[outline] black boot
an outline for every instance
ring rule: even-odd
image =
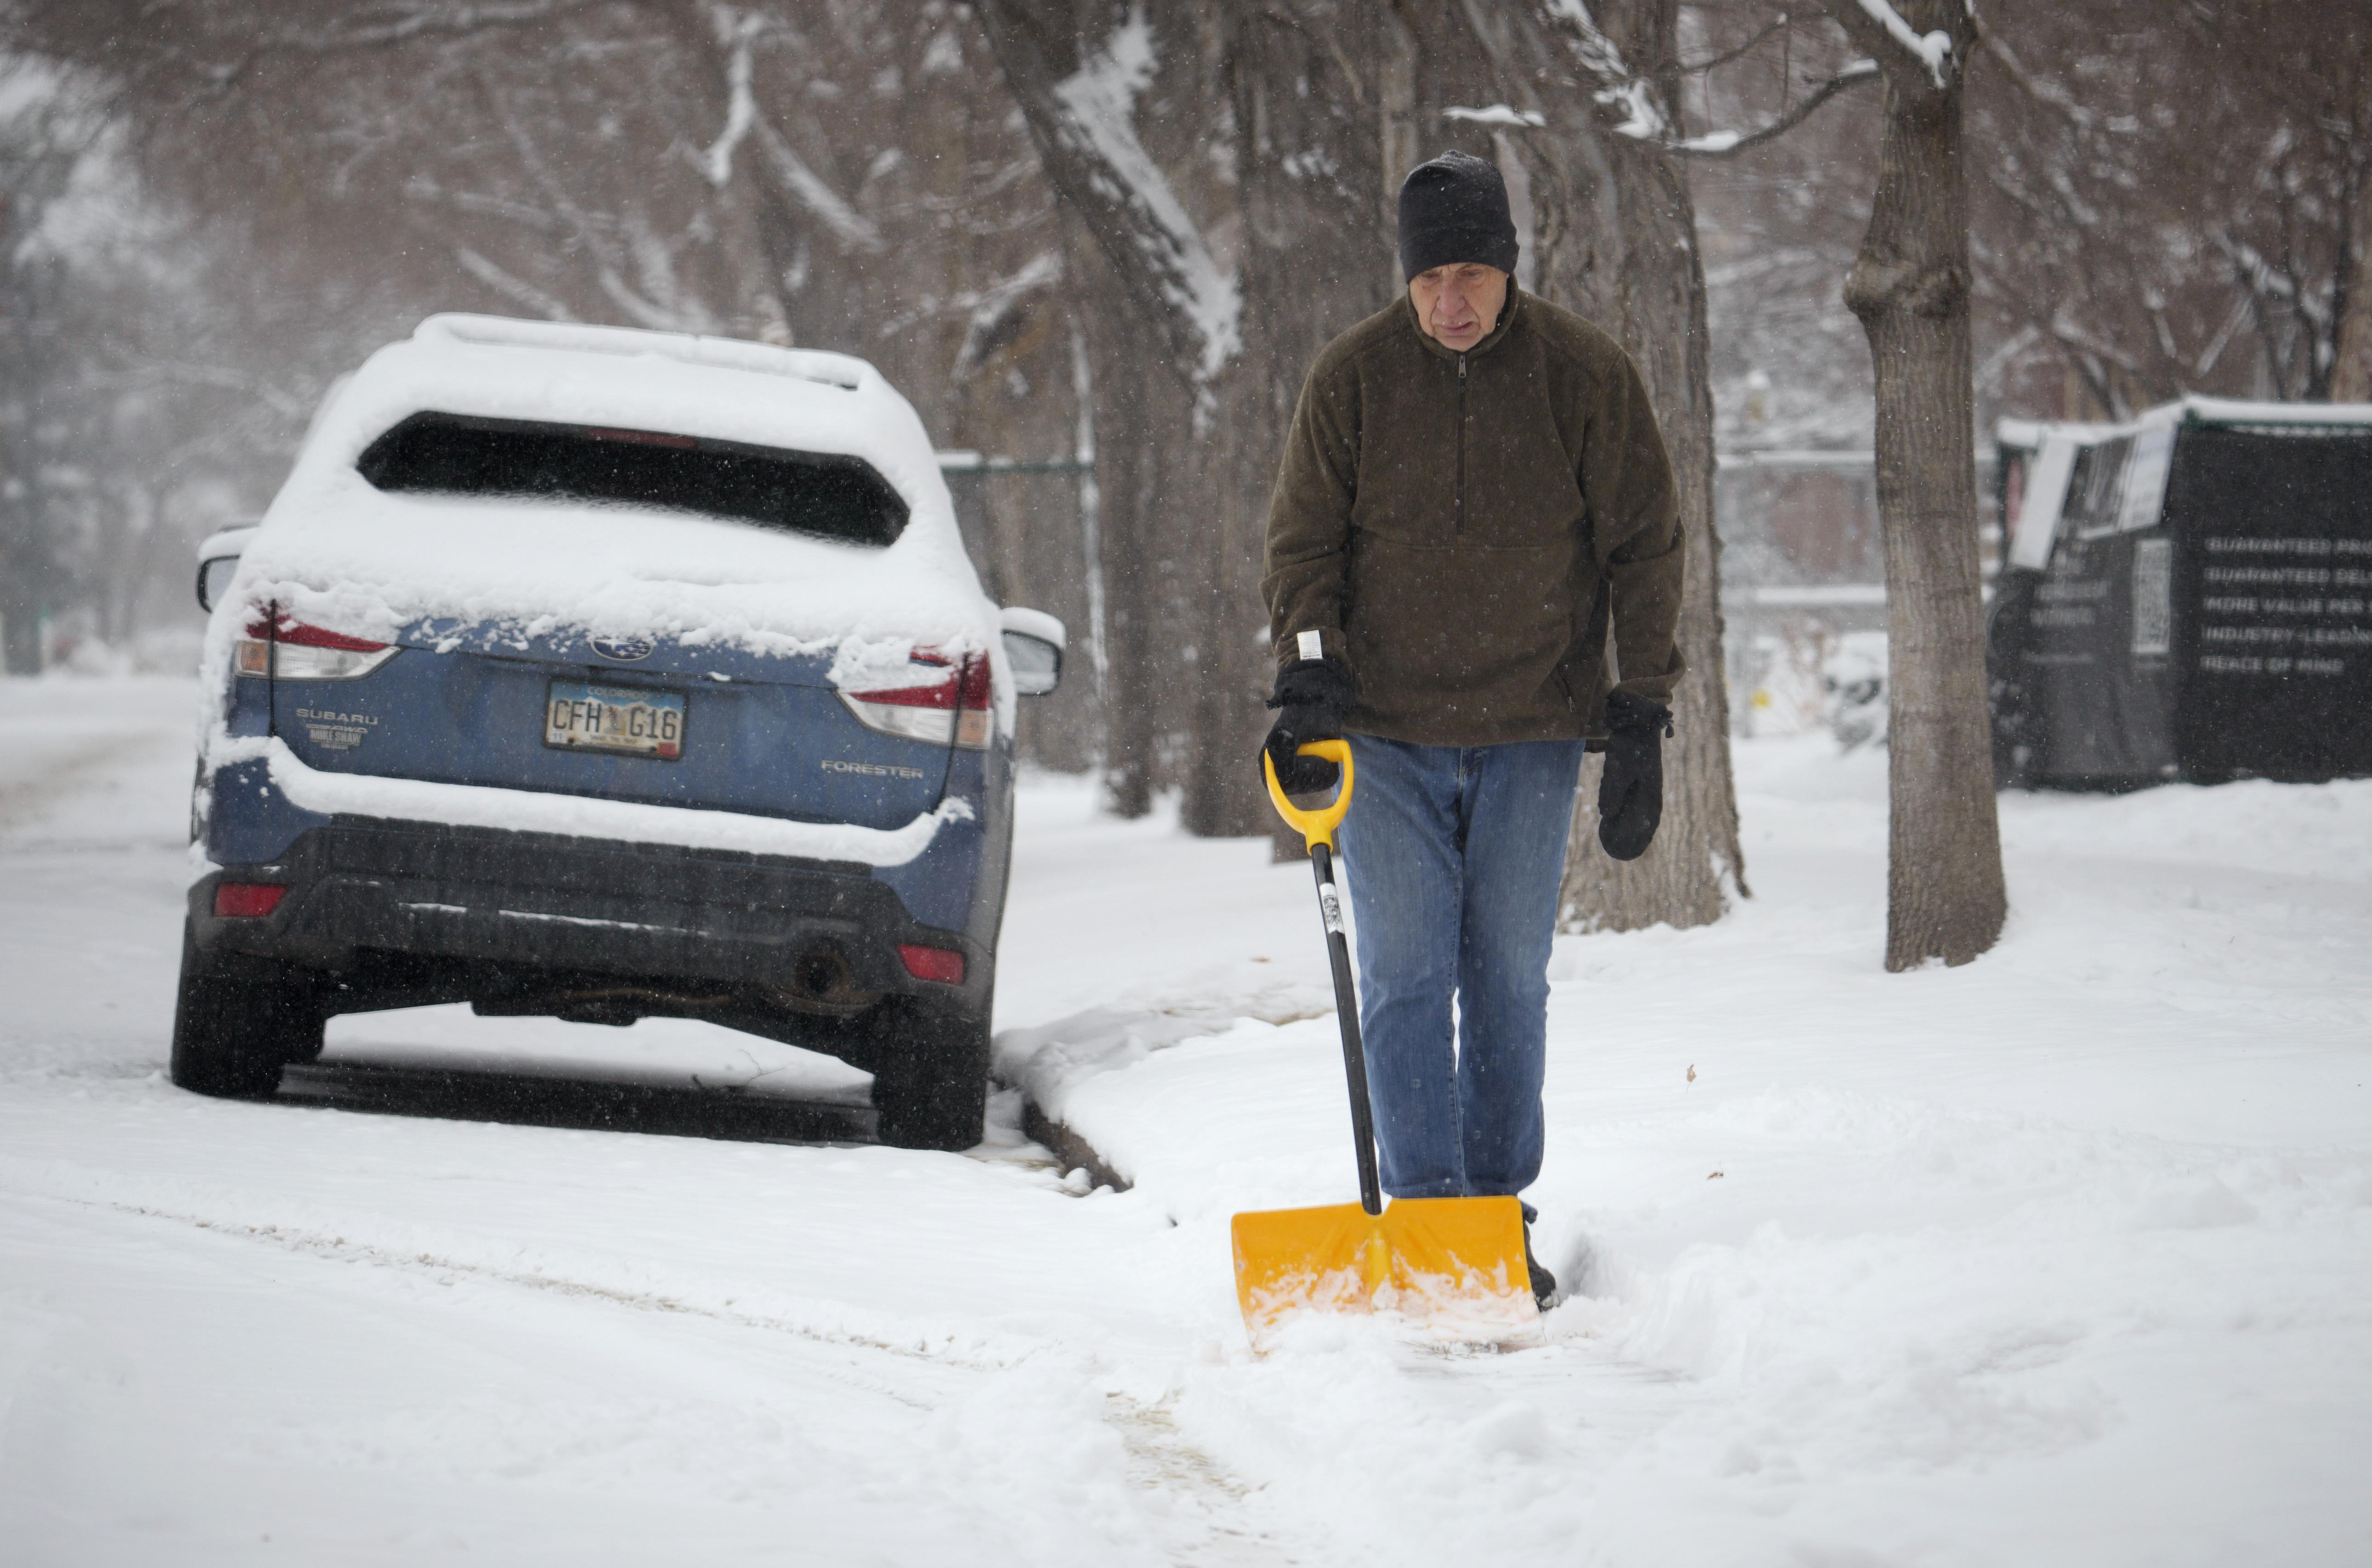
[[[1532,1251],[1529,1233],[1530,1227],[1528,1220],[1525,1228],[1525,1252],[1530,1284],[1538,1308],[1545,1313],[1557,1300],[1558,1287],[1555,1276],[1537,1260]]]

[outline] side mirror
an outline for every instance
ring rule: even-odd
[[[1044,695],[1057,689],[1067,635],[1062,621],[1048,614],[1022,608],[1006,608],[1001,612],[1002,644],[1019,694],[1026,696]]]
[[[235,522],[219,529],[202,542],[197,551],[199,563],[195,587],[197,600],[202,610],[211,612],[232,580],[244,549],[258,525],[252,522]]]
[[[200,562],[196,583],[196,597],[202,610],[211,612],[223,593],[228,587],[239,563],[238,555],[215,557]]]

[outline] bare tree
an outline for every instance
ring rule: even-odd
[[[1887,561],[1889,720],[1889,843],[1888,970],[1901,970],[1936,958],[1963,964],[1991,947],[2007,913],[1994,792],[1982,649],[1982,607],[1973,456],[1969,245],[1961,102],[1976,22],[1961,0],[1823,0],[1824,8],[1885,75],[1879,176],[1869,226],[1844,295],[1868,336],[1877,384],[1877,481]]]
[[[1986,145],[1974,192],[1976,297],[2006,341],[2024,335],[2026,357],[2064,365],[2082,412],[2117,418],[2189,390],[2313,401],[2332,395],[2347,319],[2370,308],[2362,243],[2350,236],[2372,196],[2372,13],[2337,0],[2193,0],[2175,7],[2136,0],[2095,0],[2076,9],[2036,0],[2007,0],[1987,10],[1986,68],[1970,90],[1971,128]]]

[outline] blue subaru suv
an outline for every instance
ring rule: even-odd
[[[281,493],[231,563],[201,569],[210,616],[193,830],[203,863],[191,888],[172,1050],[173,1081],[211,1096],[269,1096],[284,1066],[318,1054],[331,1015],[464,1000],[478,1011],[622,1025],[648,1015],[695,1017],[831,1053],[873,1074],[879,1137],[901,1146],[967,1148],[981,1137],[996,947],[1010,856],[1015,703],[1058,679],[1064,632],[1052,617],[989,602],[965,553],[932,447],[913,408],[862,360],[723,339],[443,315],[375,354],[326,401]]]

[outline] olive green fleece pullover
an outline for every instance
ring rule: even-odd
[[[1602,652],[1610,613],[1622,691],[1668,703],[1683,667],[1674,642],[1684,556],[1669,464],[1641,377],[1619,344],[1580,317],[1522,292],[1513,285],[1494,331],[1461,354],[1424,335],[1406,296],[1330,343],[1313,366],[1295,412],[1269,511],[1263,587],[1279,666],[1316,647],[1350,667],[1357,686],[1349,730],[1423,744],[1467,746],[1600,735],[1609,680]]]

